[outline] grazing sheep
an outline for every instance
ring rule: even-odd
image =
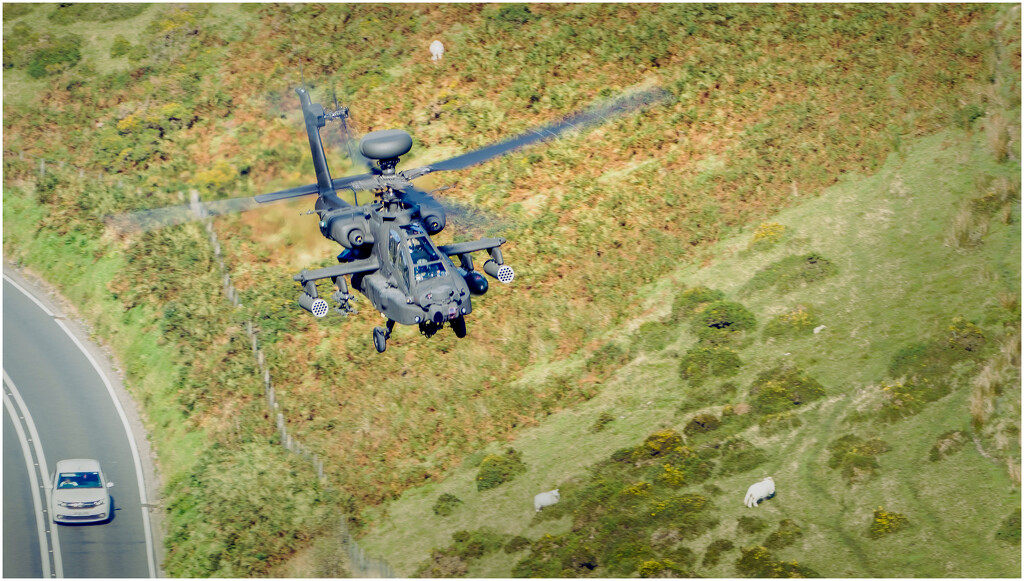
[[[756,507],[760,501],[773,497],[775,494],[775,485],[772,477],[766,477],[761,481],[754,484],[749,487],[745,497],[744,504],[748,507]]]
[[[435,40],[430,44],[429,49],[431,53],[433,61],[438,61],[442,58],[444,51],[444,46],[439,40]]]
[[[560,498],[560,494],[558,489],[537,494],[534,499],[534,505],[537,512],[540,512],[542,508],[553,505],[559,502]]]

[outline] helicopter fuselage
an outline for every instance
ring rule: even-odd
[[[340,229],[346,233],[345,241],[350,241],[355,231],[364,224],[371,234],[369,243],[365,234],[363,247],[350,247],[338,257],[343,262],[359,260],[360,255],[371,254],[380,266],[375,272],[352,274],[352,286],[363,294],[384,317],[404,325],[424,324],[437,327],[471,313],[472,309],[470,287],[448,255],[438,249],[421,222],[416,208],[402,208],[376,203],[369,208],[368,217],[364,214],[361,221],[353,220]]]

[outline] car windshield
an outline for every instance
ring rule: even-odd
[[[64,472],[59,474],[58,481],[58,489],[89,488],[102,488],[99,472]]]

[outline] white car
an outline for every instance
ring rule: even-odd
[[[108,522],[112,518],[113,504],[107,489],[114,485],[105,479],[98,461],[91,459],[68,459],[57,462],[51,486],[51,497],[50,512],[55,523],[65,523]]]

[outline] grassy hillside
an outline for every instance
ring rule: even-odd
[[[686,493],[698,519],[718,519],[701,534],[727,537],[733,525],[724,492],[768,468],[781,479],[777,502],[804,531],[801,549],[863,546],[841,537],[845,520],[872,519],[850,490],[826,484],[812,492],[851,509],[816,521],[784,493],[826,479],[804,462],[782,483],[786,459],[825,455],[824,422],[865,440],[839,442],[837,471],[877,472],[865,497],[907,516],[914,540],[950,516],[900,483],[884,498],[877,489],[911,453],[899,440],[964,450],[935,466],[944,474],[972,449],[1004,466],[985,482],[1019,481],[1019,391],[1005,388],[1019,365],[1010,322],[1019,315],[1020,67],[1019,7],[1007,5],[693,5],[689,4],[141,5],[8,4],[4,6],[4,258],[35,270],[61,287],[123,360],[127,384],[144,409],[164,477],[169,575],[337,574],[322,548],[341,512],[372,532],[367,541],[408,574],[450,543],[450,533],[483,526],[467,519],[473,496],[457,489],[510,444],[522,452],[528,471],[487,493],[519,508],[533,493],[563,485],[567,495],[553,522],[501,524],[498,533],[530,537],[587,529],[588,469],[664,427],[687,437],[670,461],[693,469],[698,488],[660,488],[655,458],[596,467],[612,481],[649,482],[624,509]],[[106,215],[176,204],[193,188],[209,200],[250,195],[310,182],[311,166],[293,89],[304,79],[318,102],[338,93],[361,131],[401,126],[415,136],[411,168],[541,125],[635,86],[656,83],[672,93],[673,102],[458,174],[430,176],[453,200],[497,215],[518,280],[479,299],[465,340],[398,329],[383,357],[369,346],[375,314],[314,320],[297,306],[292,273],[330,264],[337,250],[320,237],[305,201],[217,220],[217,230],[244,308],[226,310],[219,274],[201,227],[185,225],[145,234],[119,235],[102,227]],[[242,325],[255,319],[289,429],[324,461],[330,490],[279,447]],[[711,538],[677,546],[665,530],[657,537],[674,557],[635,546],[613,567],[569,558],[592,573],[631,574],[650,559],[646,574],[693,571],[731,574],[741,543],[707,567],[687,557]],[[426,496],[449,489],[462,499],[451,516],[396,556],[388,539],[392,499]],[[524,553],[489,552],[469,565],[485,572],[555,574],[542,556],[568,548],[533,545]],[[713,415],[723,425],[698,437],[684,430],[695,413]],[[842,446],[875,450],[874,437],[892,448],[875,459],[847,459]],[[598,425],[605,429],[575,438],[573,451],[541,443]],[[443,61],[433,63],[426,48],[437,37],[448,47]],[[833,564],[795,553],[809,569],[829,575]],[[335,175],[348,168],[338,149],[328,148]],[[442,241],[472,236],[474,230],[452,227]],[[721,472],[753,460],[761,460],[754,472]],[[884,565],[848,574],[885,575]],[[794,545],[772,550],[788,560]],[[993,561],[993,576],[1013,563]],[[795,396],[801,413],[785,416]],[[924,434],[933,419],[944,431]]]
[[[1019,510],[1019,479],[1005,469],[1019,460],[1019,369],[1001,359],[1019,351],[1019,220],[991,217],[984,242],[970,250],[947,242],[964,203],[983,198],[1014,177],[992,161],[981,140],[953,131],[914,141],[872,176],[855,176],[772,218],[777,228],[751,228],[716,245],[707,265],[687,265],[640,293],[652,310],[647,322],[633,321],[610,332],[640,355],[610,378],[597,398],[520,433],[509,445],[521,453],[528,471],[498,489],[477,491],[478,467],[469,462],[441,483],[418,488],[386,506],[365,544],[380,551],[401,545],[391,561],[403,574],[490,576],[617,576],[650,572],[672,559],[678,572],[723,577],[750,574],[736,563],[749,547],[763,546],[784,519],[792,522],[794,542],[768,541],[773,557],[828,577],[947,576],[1013,576],[1020,570],[1019,545],[996,541],[1004,521]],[[701,382],[680,379],[687,357],[700,342],[689,321],[673,317],[672,305],[698,288],[716,289],[747,307],[759,324],[729,340],[742,362],[736,374]],[[948,343],[957,317],[978,322],[978,353],[948,347],[955,364],[935,376],[949,385],[940,397],[919,405],[898,404],[884,388],[898,381],[891,370],[897,356],[923,340]],[[825,394],[814,401],[767,410],[753,387],[760,373],[782,365],[801,369],[821,385]],[[745,292],[757,275],[787,257],[815,252],[837,267],[833,275],[780,292],[778,288]],[[971,403],[980,369],[999,361],[998,435],[972,420]],[[830,467],[836,441],[849,436],[886,442],[876,461]],[[711,522],[665,519],[647,512],[664,500],[699,495],[711,505],[700,515]],[[665,454],[654,459],[642,447],[672,429],[700,462]],[[881,540],[868,535],[876,507],[907,516],[908,528]],[[765,475],[773,475],[778,495],[754,510],[741,504],[746,487]],[[559,487],[562,503],[537,515],[531,505],[534,493]],[[463,500],[448,517],[435,514],[432,508],[443,493]],[[964,437],[936,462],[929,453],[952,432]],[[707,556],[719,538],[730,542],[716,562]],[[531,540],[510,553],[505,547],[518,535]],[[674,487],[666,465],[685,473]],[[490,550],[474,558],[474,541]],[[768,245],[765,230],[782,233]],[[1013,193],[1003,203],[1018,207]]]

